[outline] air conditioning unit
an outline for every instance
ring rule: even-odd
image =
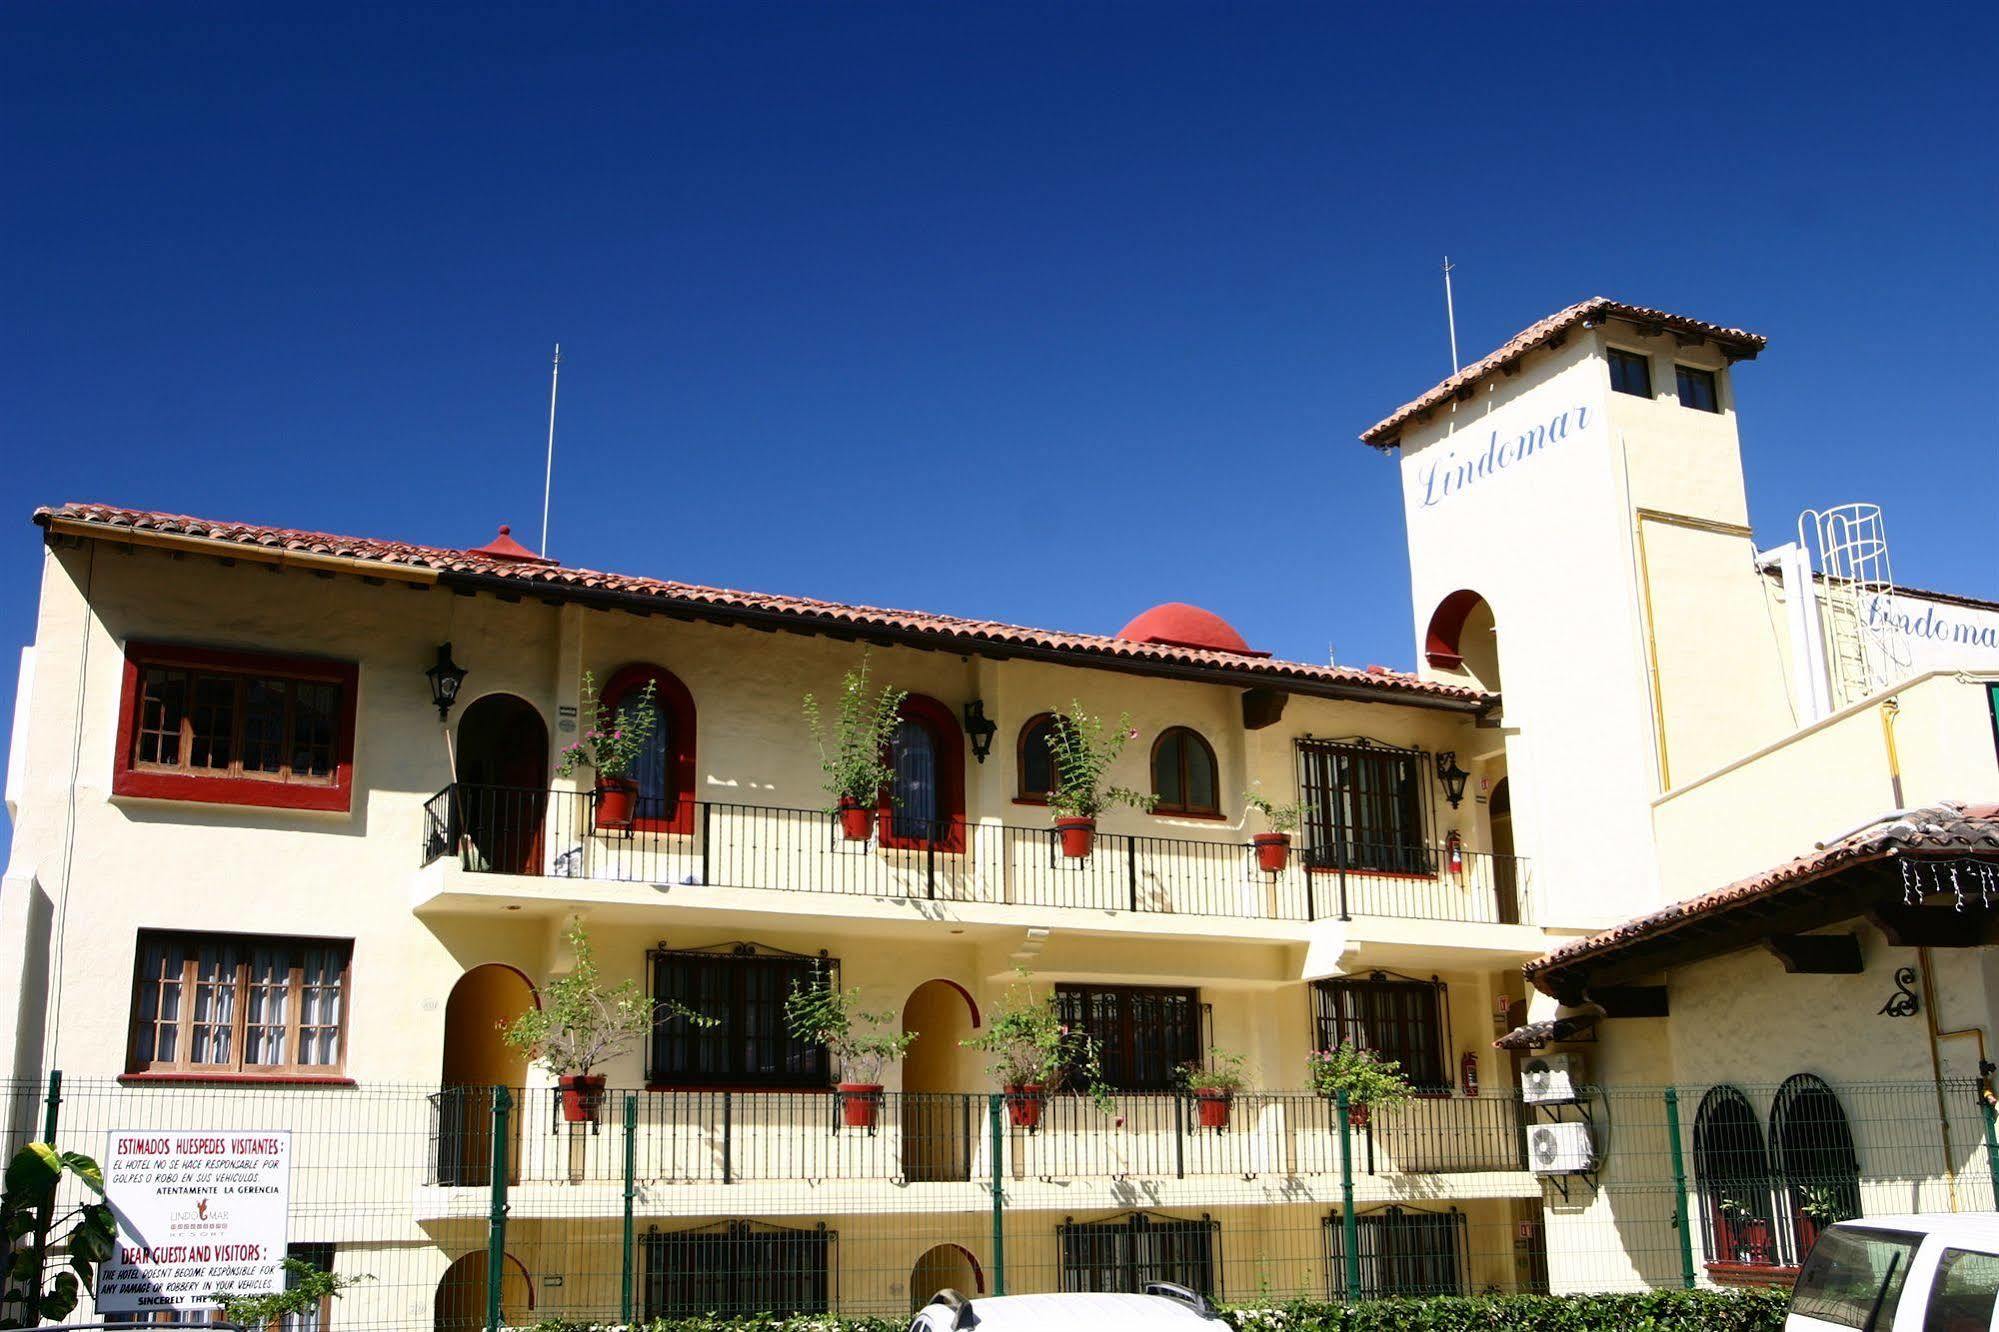
[[[1551,1054],[1531,1057],[1522,1064],[1522,1098],[1529,1104],[1556,1104],[1573,1102],[1580,1099],[1580,1091],[1585,1079],[1585,1069],[1582,1057],[1576,1054]]]
[[[1537,1175],[1568,1175],[1586,1173],[1594,1169],[1595,1157],[1590,1124],[1576,1121],[1530,1125],[1524,1130],[1529,1167]]]

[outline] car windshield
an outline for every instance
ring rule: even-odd
[[[1792,1314],[1859,1329],[1884,1329],[1891,1326],[1904,1280],[1921,1236],[1901,1232],[1837,1226],[1821,1235],[1798,1279],[1790,1307]]]

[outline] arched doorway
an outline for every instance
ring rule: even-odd
[[[485,1327],[489,1261],[488,1254],[483,1248],[466,1253],[451,1263],[439,1282],[434,1300],[434,1326],[437,1332],[471,1332]],[[534,1305],[532,1286],[524,1266],[510,1253],[505,1255],[501,1273],[501,1309],[504,1326],[515,1327],[531,1324]]]
[[[492,1182],[492,1087],[522,1088],[525,1080],[526,1058],[501,1040],[501,1031],[519,1014],[540,1003],[533,986],[518,969],[503,964],[489,963],[470,968],[453,986],[445,1008],[444,1041],[437,1115],[437,1175],[439,1184],[450,1186],[486,1186]],[[509,1145],[509,1161],[517,1161],[518,1132],[523,1115],[517,1112],[512,1119],[514,1142]]]
[[[1509,778],[1501,777],[1492,789],[1488,806],[1497,918],[1500,923],[1511,924],[1520,923],[1517,867],[1511,811]]]
[[[919,1258],[912,1269],[909,1285],[911,1312],[924,1307],[940,1290],[951,1289],[968,1296],[985,1294],[982,1269],[969,1250],[955,1243],[946,1243],[932,1247]]]
[[[539,874],[542,860],[542,826],[548,795],[548,740],[546,727],[538,711],[525,700],[510,694],[488,694],[476,700],[463,711],[458,729],[455,770],[458,787],[458,815],[469,853],[477,859],[470,868],[502,873]]]
[[[1770,1120],[1770,1147],[1788,1218],[1788,1238],[1795,1246],[1789,1261],[1798,1262],[1809,1253],[1821,1230],[1833,1223],[1861,1216],[1858,1160],[1846,1116],[1836,1093],[1816,1075],[1798,1073],[1782,1083],[1774,1099]]]
[[[966,1181],[970,1178],[973,1098],[963,1090],[961,1071],[963,1051],[959,1043],[979,1024],[975,1005],[968,992],[953,982],[934,978],[915,988],[904,1005],[902,1030],[918,1034],[903,1062],[902,1127],[902,1158],[905,1178],[912,1182]]]

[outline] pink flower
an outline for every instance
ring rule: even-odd
[[[1121,1115],[1115,1117],[1114,1126],[1120,1128],[1122,1128],[1125,1124],[1125,1117]]]
[[[1137,739],[1139,735],[1138,729],[1135,727],[1128,729],[1126,733],[1127,739]]]

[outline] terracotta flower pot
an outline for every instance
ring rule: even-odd
[[[570,1123],[584,1123],[595,1122],[603,1099],[606,1080],[605,1075],[563,1075],[559,1081],[563,1119]]]
[[[864,842],[870,839],[872,832],[875,814],[874,808],[849,797],[842,797],[839,802],[839,820],[844,838],[849,841]]]
[[[872,1129],[877,1125],[883,1100],[883,1088],[882,1084],[838,1083],[837,1089],[841,1102],[841,1117],[844,1125],[853,1128]]]
[[[1253,836],[1259,868],[1266,873],[1280,873],[1287,867],[1291,845],[1291,834],[1280,832],[1265,832]]]
[[[598,777],[595,788],[597,800],[597,826],[624,830],[631,828],[634,822],[638,793],[637,781],[623,777]]]
[[[1230,1093],[1212,1090],[1202,1090],[1195,1093],[1200,1127],[1220,1130],[1229,1127],[1232,1107],[1232,1097]]]
[[[1370,1121],[1369,1108],[1366,1104],[1350,1103],[1348,1107],[1348,1123],[1353,1130],[1360,1131],[1366,1130]]]
[[[1045,1088],[1043,1084],[1028,1083],[1024,1084],[1008,1084],[1003,1088],[1010,1122],[1014,1127],[1030,1129],[1039,1128],[1045,1104]]]
[[[1068,816],[1055,819],[1055,824],[1060,836],[1061,848],[1064,856],[1070,858],[1085,858],[1092,852],[1096,827],[1096,818],[1087,816]]]

